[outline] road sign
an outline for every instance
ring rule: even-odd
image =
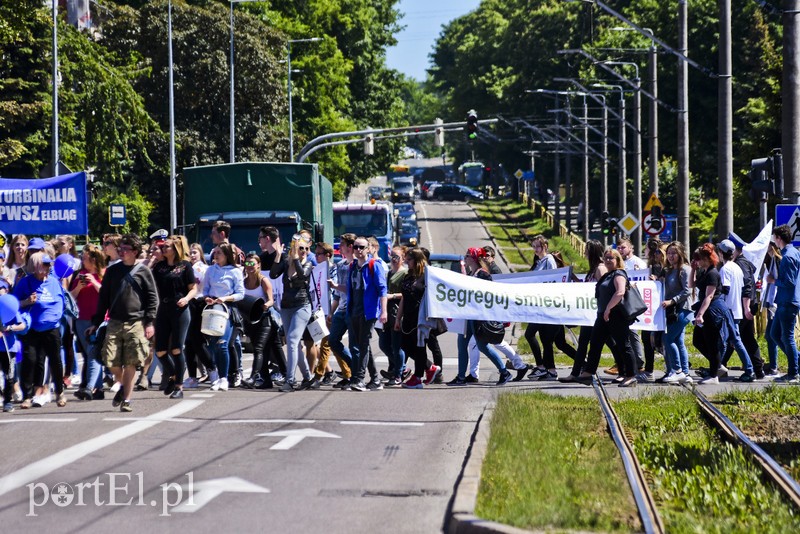
[[[126,223],[126,210],[125,205],[121,204],[110,204],[109,207],[109,225],[114,226],[124,226]]]
[[[792,243],[795,246],[800,246],[800,205],[776,205],[775,226],[788,225],[793,232]]]
[[[666,218],[661,214],[654,216],[652,212],[646,211],[643,218],[642,225],[644,231],[651,236],[655,236],[662,233],[666,226]]]
[[[663,210],[664,206],[660,201],[655,193],[652,193],[648,201],[644,206],[643,211],[648,212],[652,210],[654,206],[660,208]]]
[[[628,234],[630,234],[639,226],[640,222],[633,214],[629,212],[623,218],[619,220],[618,225],[620,228]]]
[[[514,174],[514,175],[517,179],[521,179],[523,176],[523,171],[520,169],[518,169]]]
[[[522,179],[526,181],[534,181],[535,178],[535,174],[533,170],[531,170],[523,172]]]

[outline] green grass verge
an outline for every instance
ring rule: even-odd
[[[597,402],[591,398],[557,397],[539,393],[525,394],[504,394],[499,397],[491,426],[491,437],[483,468],[475,514],[483,518],[526,529],[563,529],[604,531],[633,531],[641,528],[619,456],[608,434]]]
[[[794,386],[788,387],[771,385],[764,389],[728,392],[716,396],[712,399],[718,408],[744,432],[785,468],[796,481],[800,478],[800,387]]]
[[[800,517],[776,489],[762,480],[761,471],[740,448],[723,441],[704,421],[692,396],[687,393],[661,393],[642,400],[628,400],[617,402],[615,408],[628,435],[632,438],[637,456],[646,472],[667,532],[675,533],[800,532]]]

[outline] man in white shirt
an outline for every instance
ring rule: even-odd
[[[732,342],[734,349],[739,356],[746,371],[738,380],[745,382],[751,382],[755,379],[753,364],[739,334],[739,324],[743,317],[742,300],[742,289],[744,285],[744,275],[741,268],[732,260],[736,245],[726,238],[717,245],[721,257],[724,263],[720,271],[722,291],[725,295],[726,304],[731,311],[736,327],[736,335]]]

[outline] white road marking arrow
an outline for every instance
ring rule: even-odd
[[[340,436],[333,434],[309,428],[306,429],[288,430],[259,434],[257,436],[270,436],[284,437],[284,439],[272,446],[269,450],[288,450],[302,441],[305,437],[331,438],[340,439]]]
[[[225,492],[252,493],[269,493],[270,490],[237,477],[226,477],[228,478],[213,479],[196,483],[191,486],[183,484],[182,488],[191,492],[188,498],[181,504],[170,510],[170,512],[187,513],[192,513],[197,511],[207,504],[216,497]]]

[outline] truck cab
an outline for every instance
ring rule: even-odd
[[[301,229],[301,218],[298,212],[292,211],[239,211],[235,212],[215,212],[200,215],[195,225],[187,233],[187,237],[192,242],[200,243],[205,253],[209,253],[214,246],[211,237],[211,229],[216,220],[226,220],[231,226],[230,242],[235,244],[246,253],[252,251],[260,254],[261,250],[258,241],[258,234],[262,226],[274,226],[278,229],[282,243],[291,243],[292,236]]]
[[[380,243],[379,256],[388,263],[391,249],[395,242],[396,232],[393,205],[389,202],[359,203],[335,202],[333,208],[334,248],[338,251],[341,234],[353,233],[359,236],[375,236]]]

